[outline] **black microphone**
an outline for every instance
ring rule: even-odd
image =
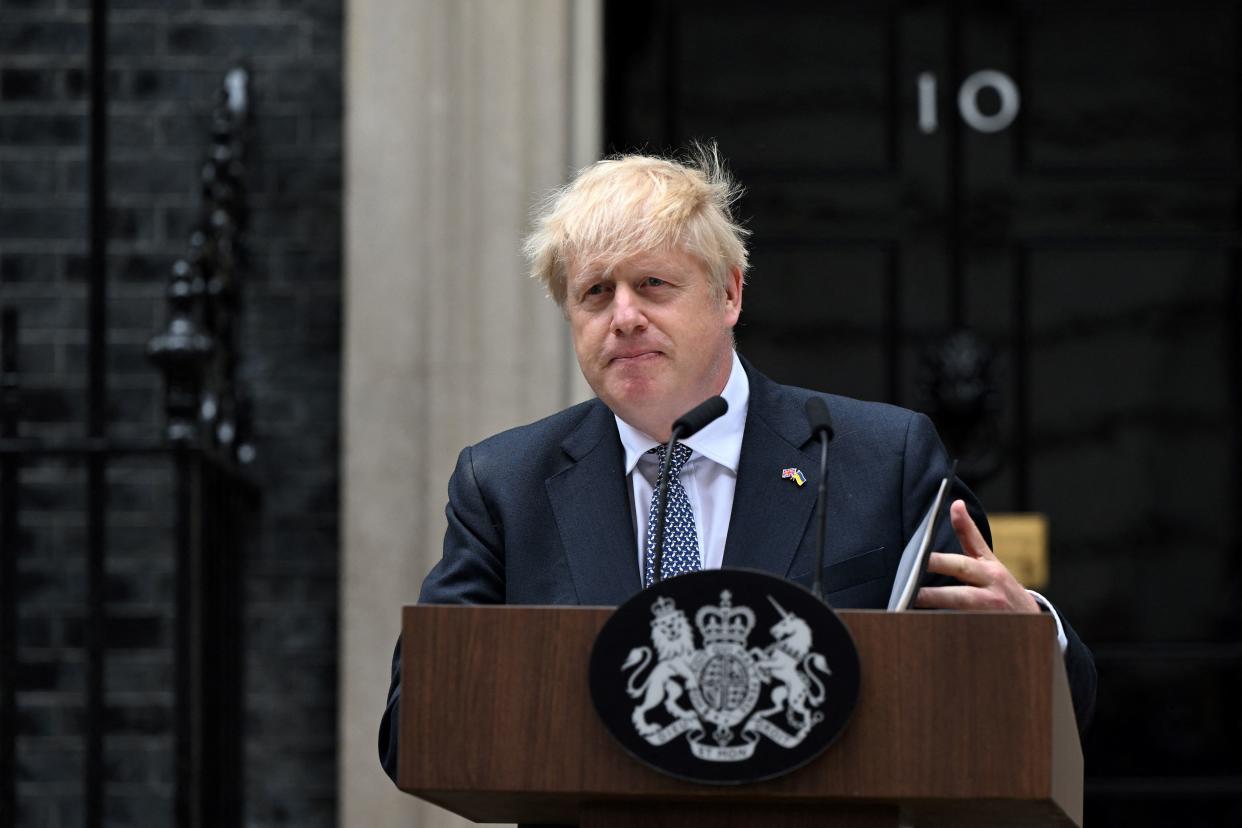
[[[814,396],[807,400],[805,411],[813,437],[826,436],[829,441],[834,437],[834,431],[829,410],[822,397]]]
[[[673,455],[673,446],[678,440],[688,438],[727,412],[729,404],[720,396],[713,396],[689,411],[674,422],[660,471],[656,523],[651,545],[652,553],[653,585],[661,580],[664,532],[669,482],[668,475]]]
[[[713,396],[691,410],[675,421],[672,427],[673,440],[688,438],[713,421],[724,415],[728,409],[728,405],[722,396]]]
[[[817,501],[816,508],[818,515],[816,559],[812,589],[814,595],[823,601],[822,570],[826,531],[826,486],[828,445],[834,435],[830,412],[822,397],[815,396],[808,399],[805,408],[807,418],[813,437],[817,437],[821,444],[821,472],[817,492]]]

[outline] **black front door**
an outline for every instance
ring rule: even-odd
[[[1051,596],[1095,651],[1100,672],[1098,719],[1086,742],[1088,820],[1095,825],[1242,824],[1242,434],[1242,293],[1238,241],[1242,15],[1232,3],[872,2],[615,2],[606,5],[606,138],[609,151],[674,149],[693,139],[714,138],[748,192],[740,213],[754,233],[752,274],[737,335],[740,350],[779,380],[931,412],[991,511],[1042,511],[1051,523]]]

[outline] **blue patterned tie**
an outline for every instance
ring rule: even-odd
[[[668,578],[701,569],[696,527],[693,512],[685,490],[679,478],[681,470],[692,454],[692,450],[684,444],[675,443],[671,462],[663,546],[662,578]],[[661,480],[658,474],[652,494],[647,529],[647,554],[645,558],[645,585],[650,586],[654,579],[654,543],[659,491]],[[662,445],[647,451],[655,456],[662,467],[668,447]]]

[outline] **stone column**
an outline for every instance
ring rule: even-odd
[[[399,628],[399,607],[416,600],[419,583],[438,556],[444,525],[445,486],[460,448],[498,430],[537,419],[584,397],[561,314],[539,285],[526,280],[519,248],[533,201],[598,154],[601,38],[599,0],[347,0],[345,237],[346,241],[343,480],[343,551],[341,560],[339,769],[340,825],[454,825],[463,821],[397,792],[377,764],[376,731],[389,681],[389,660]]]

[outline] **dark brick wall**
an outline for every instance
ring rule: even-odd
[[[251,217],[244,282],[243,380],[253,395],[258,458],[252,469],[264,494],[261,535],[246,565],[246,820],[248,825],[328,825],[335,817],[338,388],[340,360],[341,0],[112,0],[109,21],[110,106],[109,429],[117,437],[151,437],[162,427],[160,380],[143,356],[146,342],[163,322],[166,275],[197,216],[196,170],[205,150],[212,98],[228,68],[241,57],[253,70],[254,127],[248,169]],[[22,434],[51,440],[81,435],[86,411],[87,184],[89,3],[85,0],[0,0],[0,302],[21,312]],[[164,459],[116,461],[109,471],[107,810],[110,824],[160,826],[172,820],[172,470]],[[59,461],[27,465],[22,474],[22,531],[18,557],[20,667],[17,676],[20,716],[18,793],[22,826],[74,826],[81,823],[85,472],[79,464]]]

